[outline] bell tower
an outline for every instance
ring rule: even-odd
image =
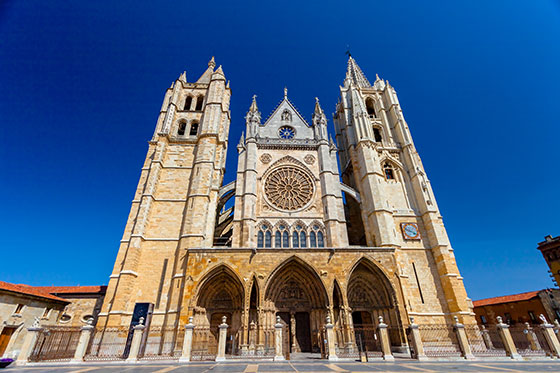
[[[353,58],[349,57],[344,85],[340,87],[340,97],[334,116],[334,121],[343,182],[359,192],[361,200],[359,217],[354,217],[354,221],[361,221],[367,246],[374,247],[394,247],[405,278],[410,282],[410,289],[416,289],[409,299],[420,300],[422,304],[412,305],[413,309],[425,309],[427,290],[422,295],[421,278],[426,277],[434,269],[439,275],[439,280],[434,283],[436,290],[440,284],[443,292],[439,297],[452,314],[469,314],[469,304],[463,282],[458,270],[450,243],[430,184],[401,109],[395,89],[388,83],[377,76],[375,82],[371,84]]]
[[[219,189],[223,182],[230,118],[229,104],[231,92],[221,66],[217,68],[212,57],[206,70],[196,82],[188,82],[185,71],[167,89],[153,135],[148,145],[148,150],[108,287],[99,322],[112,325],[127,325],[138,317],[138,305],[149,305],[143,308],[147,323],[154,321],[159,325],[174,323],[180,311],[184,277],[181,275],[186,265],[184,261],[190,248],[212,247],[213,243]]]

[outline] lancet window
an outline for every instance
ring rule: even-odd
[[[383,166],[384,173],[387,180],[394,180],[395,178],[395,171],[393,167],[390,162],[385,162]]]
[[[202,111],[203,104],[204,98],[204,96],[198,96],[197,99],[196,106],[195,110],[198,111]]]
[[[186,122],[180,122],[178,128],[177,134],[180,136],[186,135],[185,134],[186,126]]]
[[[288,228],[285,224],[281,223],[283,224],[279,224],[275,232],[275,247],[290,247],[290,242],[289,237]]]
[[[196,136],[198,133],[198,128],[199,124],[197,122],[193,122],[191,125],[189,133],[190,136]]]
[[[325,246],[324,241],[324,234],[321,228],[317,223],[313,223],[311,227],[309,235],[309,246],[312,247],[317,247],[321,248]]]
[[[271,228],[268,224],[264,223],[262,223],[259,228],[259,230],[257,236],[257,247],[261,248],[264,247],[272,247],[272,235]]]
[[[192,96],[187,96],[184,106],[184,110],[189,111],[191,110],[192,102]]]

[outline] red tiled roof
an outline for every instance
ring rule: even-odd
[[[52,300],[61,301],[67,303],[69,302],[64,299],[51,294],[47,291],[43,290],[39,287],[34,287],[29,285],[19,284],[13,284],[1,281],[0,282],[0,290],[4,290],[6,291],[29,295],[39,297],[46,298]]]
[[[473,302],[474,307],[476,307],[506,303],[522,301],[529,300],[535,298],[541,290],[537,291],[534,291],[517,294],[490,298],[479,300]]]
[[[79,294],[88,293],[95,294],[99,293],[104,295],[108,286],[40,286],[36,288],[41,290],[53,294],[76,294],[81,293]]]

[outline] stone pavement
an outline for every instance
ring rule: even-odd
[[[217,372],[246,373],[269,372],[273,373],[292,372],[385,372],[404,373],[409,372],[420,373],[440,372],[445,373],[451,372],[464,373],[476,372],[481,373],[529,372],[560,372],[560,360],[536,361],[523,361],[519,362],[509,361],[485,361],[467,362],[463,361],[451,362],[427,362],[407,361],[385,362],[381,361],[366,363],[348,361],[332,362],[322,361],[296,361],[276,362],[264,361],[242,362],[194,362],[186,364],[179,364],[175,362],[158,362],[131,364],[119,364],[103,363],[74,365],[52,364],[31,365],[23,367],[12,366],[6,369],[6,373],[26,372],[31,373],[49,372],[82,373],[88,372],[95,373],[121,372],[160,373],[210,373]]]

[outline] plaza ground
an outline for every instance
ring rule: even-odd
[[[323,361],[295,361],[277,362],[263,361],[241,362],[194,362],[186,364],[181,364],[174,362],[163,362],[141,363],[135,365],[102,363],[73,365],[51,364],[31,365],[22,367],[12,366],[6,369],[6,373],[25,372],[31,373],[50,372],[83,373],[88,372],[95,373],[116,372],[167,373],[165,372],[182,373],[225,372],[240,373],[275,372],[273,373],[290,372],[392,372],[398,373],[411,372],[440,372],[444,373],[453,372],[476,372],[480,373],[503,372],[560,372],[560,360],[550,361],[484,361],[428,362],[406,361],[386,362],[381,361],[365,363],[351,361],[331,362]]]

